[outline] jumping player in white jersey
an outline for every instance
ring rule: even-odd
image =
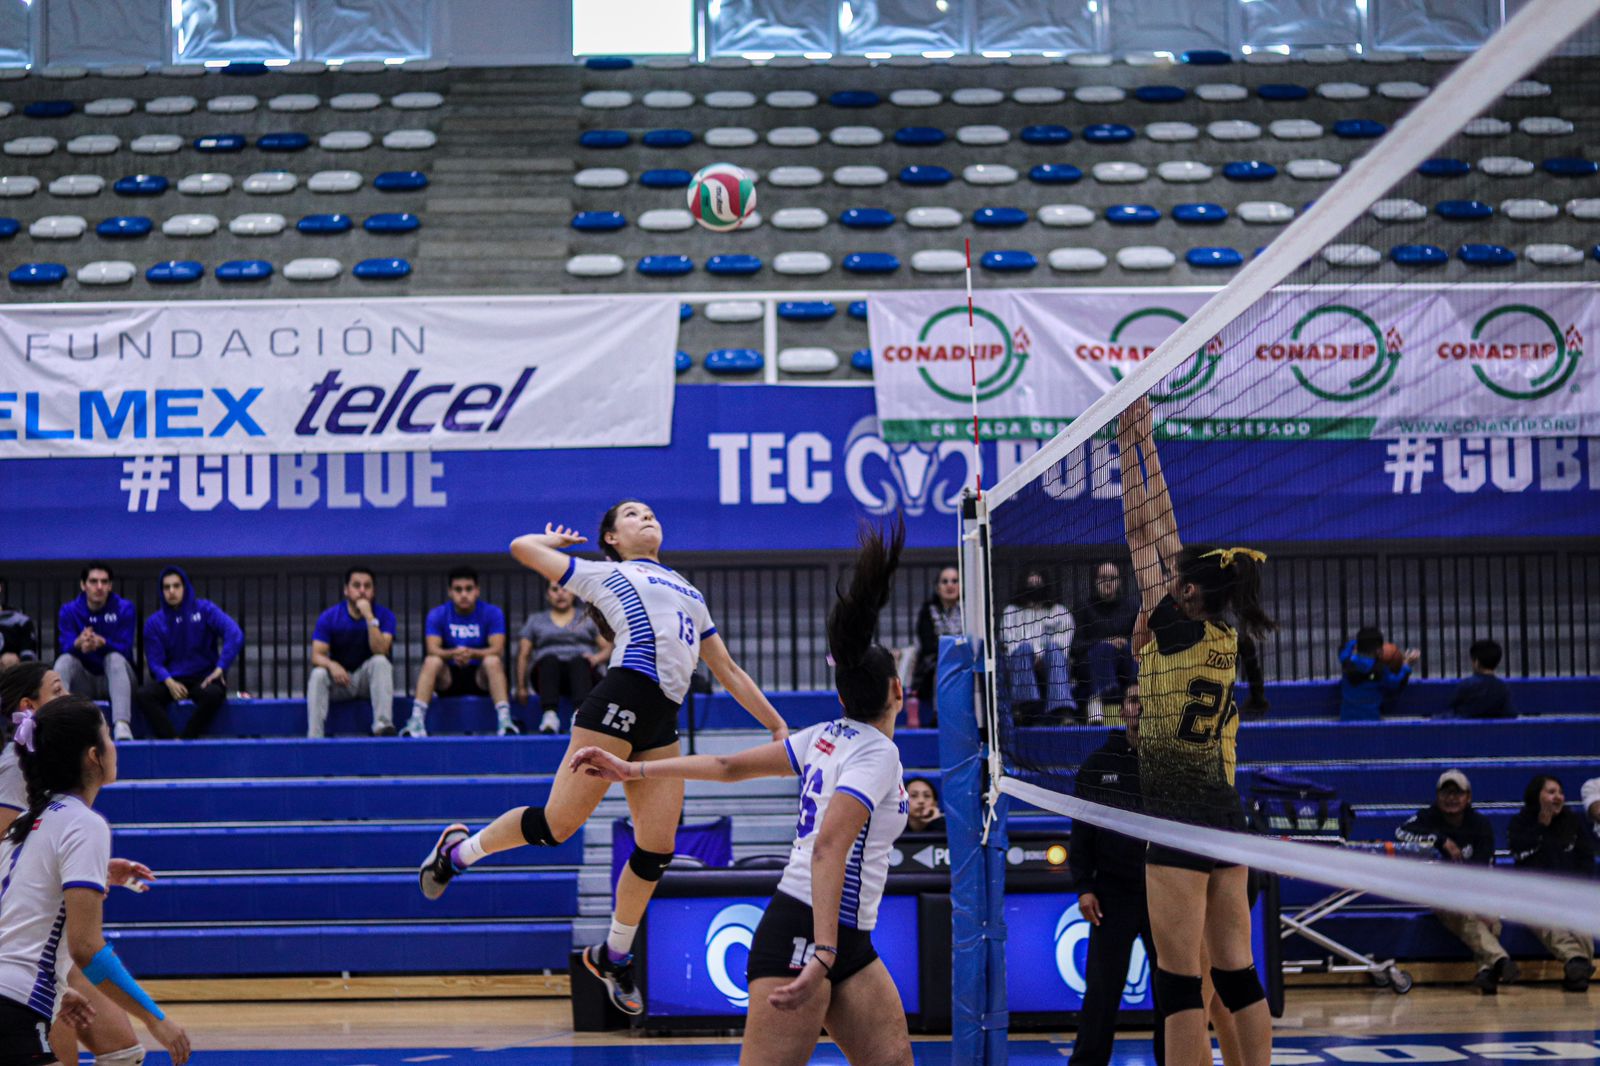
[[[67,696],[52,700],[36,712],[18,712],[14,741],[26,782],[28,808],[10,824],[0,848],[0,869],[7,871],[0,897],[0,1061],[17,1066],[42,1066],[59,1061],[51,1046],[49,1028],[58,1015],[73,1017],[82,1028],[93,1008],[68,986],[68,973],[76,963],[84,979],[124,1010],[140,1019],[178,1066],[185,1064],[191,1051],[185,1031],[169,1019],[126,970],[102,933],[103,901],[109,880],[111,828],[91,807],[101,788],[116,780],[116,748],[98,705],[87,698]]]
[[[894,982],[870,941],[887,878],[889,852],[908,821],[908,804],[898,752],[892,738],[903,695],[893,654],[873,641],[880,611],[887,600],[905,532],[901,525],[888,545],[877,533],[865,533],[852,582],[828,616],[828,635],[844,717],[810,727],[780,741],[735,754],[626,762],[609,749],[589,746],[574,754],[569,765],[590,777],[632,785],[669,778],[730,781],[792,774],[801,777],[799,818],[789,863],[753,937],[747,967],[749,1008],[740,1063],[750,1066],[797,1066],[810,1060],[823,1027],[855,1066],[910,1066],[912,1054],[903,1006]]]
[[[521,564],[572,590],[598,611],[615,638],[608,672],[575,713],[567,756],[589,745],[646,762],[678,755],[677,717],[698,659],[704,659],[721,685],[779,741],[788,735],[786,725],[752,679],[734,662],[713,623],[702,594],[683,577],[658,562],[663,530],[649,505],[627,499],[610,508],[602,519],[598,538],[608,561],[580,560],[561,551],[587,540],[575,531],[555,524],[513,541],[512,554]],[[656,885],[672,858],[685,794],[681,780],[628,781],[624,789],[634,825],[637,847],[617,884],[611,928],[606,940],[584,951],[585,966],[606,984],[613,1004],[634,1016],[644,1009],[632,978],[632,943]],[[419,870],[420,888],[429,899],[438,898],[454,876],[488,855],[526,845],[555,846],[579,831],[605,795],[607,782],[581,775],[557,774],[545,806],[515,807],[474,835],[462,824],[447,826]]]

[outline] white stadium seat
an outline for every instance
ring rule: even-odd
[[[1066,61],[1069,66],[1087,68],[1102,68],[1110,66],[1114,62],[1114,57],[1107,53],[1077,53],[1067,57]]]
[[[1026,105],[1052,105],[1060,103],[1065,99],[1066,94],[1064,90],[1051,86],[1023,86],[1012,91],[1012,98],[1016,103]]]
[[[1015,183],[1018,179],[1018,171],[1013,167],[1002,164],[976,164],[963,167],[962,178],[969,185],[1005,185]]]
[[[817,106],[819,101],[817,94],[808,90],[777,90],[767,93],[764,99],[767,106],[776,109],[803,109]]]
[[[1104,104],[1120,102],[1126,99],[1127,94],[1125,90],[1119,87],[1106,85],[1087,85],[1078,87],[1073,90],[1073,97],[1078,103],[1093,104]]]
[[[1268,129],[1273,138],[1283,140],[1304,140],[1317,139],[1323,136],[1325,131],[1323,126],[1316,122],[1308,119],[1281,119],[1270,122]]]
[[[1236,102],[1248,99],[1249,93],[1245,86],[1231,83],[1206,83],[1195,87],[1195,95],[1200,99],[1207,102]]]
[[[1096,219],[1095,212],[1086,206],[1074,204],[1049,204],[1039,208],[1037,212],[1038,221],[1043,225],[1053,227],[1081,227],[1093,224]]]
[[[870,67],[873,62],[864,56],[836,54],[825,61],[824,65],[831,68],[840,69],[858,69]]]
[[[1171,250],[1158,246],[1130,246],[1119,249],[1116,253],[1117,262],[1123,269],[1143,271],[1163,270],[1171,268],[1176,262],[1176,256]]]
[[[86,134],[74,138],[67,142],[66,149],[68,153],[78,155],[103,155],[115,153],[121,148],[121,138],[111,134]]]
[[[138,274],[137,267],[132,262],[121,260],[91,262],[80,267],[76,273],[76,279],[81,285],[117,285],[129,283]]]
[[[1005,99],[1005,95],[1001,90],[987,87],[970,87],[954,90],[951,94],[950,98],[953,103],[962,106],[992,106],[1000,103]]]
[[[1006,128],[996,125],[968,125],[957,128],[956,135],[957,139],[961,144],[971,146],[993,146],[1007,143],[1010,139],[1010,133]]]
[[[38,218],[30,224],[28,232],[31,237],[38,240],[72,240],[82,237],[87,228],[87,220],[81,216],[71,215],[52,215]]]
[[[1111,184],[1122,184],[1146,181],[1149,175],[1148,169],[1141,164],[1124,161],[1113,161],[1094,164],[1092,171],[1093,177],[1099,182]]]
[[[315,172],[307,181],[307,187],[310,192],[330,194],[354,192],[362,186],[364,180],[361,173],[351,170],[330,170]]]
[[[957,54],[945,62],[947,66],[957,68],[977,68],[995,65],[995,59],[979,54]]]
[[[686,56],[672,56],[654,56],[643,59],[640,63],[643,68],[657,70],[680,70],[690,68],[694,63]]]
[[[278,95],[270,98],[267,105],[269,111],[277,113],[302,113],[316,110],[321,104],[320,98],[314,94],[300,93]]]
[[[631,93],[619,90],[595,90],[584,93],[580,98],[580,105],[586,109],[597,110],[612,110],[630,107],[633,103],[633,97]]]
[[[621,256],[613,254],[580,254],[569,259],[566,264],[566,269],[569,274],[580,277],[607,277],[621,274],[625,268],[625,262]]]
[[[446,59],[430,58],[428,59],[409,59],[399,65],[401,72],[408,74],[437,73],[450,69],[450,64]]]
[[[829,218],[826,212],[819,208],[811,207],[785,207],[773,213],[772,225],[779,229],[788,230],[811,230],[823,228],[828,224]]]
[[[1286,224],[1294,219],[1295,211],[1286,204],[1276,201],[1245,201],[1237,205],[1236,212],[1241,219],[1247,223],[1254,224],[1278,225]]]
[[[758,301],[739,301],[725,300],[711,302],[705,305],[703,314],[708,320],[723,324],[727,324],[760,321],[764,315],[764,305]]]
[[[1547,83],[1535,80],[1519,80],[1508,87],[1504,94],[1507,98],[1520,99],[1545,97],[1551,95],[1552,87]]]
[[[271,236],[282,232],[286,227],[287,223],[284,215],[277,213],[246,213],[231,220],[228,226],[230,232],[237,236]]]
[[[1179,121],[1163,121],[1151,123],[1145,126],[1143,131],[1145,136],[1152,141],[1171,143],[1197,140],[1201,131],[1191,123]]]
[[[693,94],[682,90],[656,90],[645,93],[640,102],[647,108],[670,110],[686,109],[695,105],[696,100]]]
[[[1568,201],[1564,206],[1567,213],[1571,217],[1588,221],[1600,220],[1600,198],[1576,198]]]
[[[715,127],[706,130],[702,139],[708,147],[721,148],[740,148],[752,146],[759,140],[757,132],[747,127]]]
[[[1568,244],[1556,243],[1540,243],[1528,245],[1524,254],[1527,259],[1541,266],[1572,266],[1581,265],[1585,259],[1585,253],[1581,249]]]
[[[767,131],[766,137],[767,143],[775,147],[793,148],[813,146],[821,142],[821,132],[815,128],[807,126],[790,126],[786,127],[776,127]]]
[[[824,176],[821,170],[812,166],[780,166],[768,171],[767,182],[774,186],[791,188],[808,187],[819,185],[823,182]]]
[[[145,134],[134,139],[129,145],[129,151],[138,154],[171,154],[180,151],[184,143],[183,138],[175,134]]]
[[[967,261],[964,252],[960,250],[938,250],[922,250],[914,252],[911,258],[911,266],[914,271],[922,273],[961,273],[966,269]]]
[[[922,108],[936,106],[943,102],[943,96],[939,91],[923,88],[896,89],[891,92],[889,98],[892,105],[904,108]]]
[[[1431,91],[1427,85],[1413,81],[1388,81],[1377,84],[1376,89],[1379,95],[1387,99],[1400,100],[1412,100],[1424,98]]]
[[[687,209],[679,208],[663,208],[644,211],[638,218],[637,223],[642,230],[650,232],[676,232],[690,229],[694,224],[693,217]]]
[[[1244,120],[1221,120],[1208,123],[1206,131],[1210,138],[1221,141],[1244,141],[1260,139],[1262,132],[1261,127],[1255,123]]]
[[[628,171],[621,168],[609,167],[597,167],[578,170],[573,177],[573,184],[581,188],[596,189],[620,188],[627,185],[631,179]]]
[[[168,64],[158,67],[156,73],[165,78],[195,79],[205,77],[208,73],[207,68],[199,64]],[[289,73],[293,63],[283,68],[284,72]]]
[[[790,251],[780,253],[773,259],[773,270],[779,274],[805,276],[825,273],[833,267],[830,259],[825,253],[814,251]]]
[[[960,226],[965,220],[965,216],[955,208],[944,206],[917,206],[907,210],[905,219],[908,226],[920,229],[945,229]]]
[[[832,179],[836,185],[851,187],[871,187],[886,184],[888,180],[888,173],[884,168],[874,165],[853,165],[835,168],[832,174]]]
[[[1171,65],[1173,58],[1170,53],[1159,53],[1148,51],[1133,51],[1123,54],[1123,60],[1127,65],[1140,68]]]
[[[706,61],[704,65],[711,69],[750,69],[754,63],[749,59],[742,56],[725,55],[713,57]]]
[[[1425,220],[1428,216],[1428,208],[1420,202],[1406,198],[1391,198],[1375,201],[1369,209],[1369,213],[1380,220],[1390,222],[1409,222]]]
[[[354,60],[352,61],[340,61],[331,65],[339,72],[347,74],[368,75],[374,75],[386,72],[389,68],[387,64],[380,60]]]
[[[86,77],[89,72],[86,66],[75,64],[59,63],[61,64],[50,64],[36,70],[36,75],[42,79],[63,81],[68,80],[76,80]]]
[[[211,113],[222,114],[240,114],[254,111],[259,107],[260,101],[256,96],[245,94],[234,94],[214,97],[206,101],[206,110]]]
[[[1359,243],[1334,243],[1324,246],[1320,254],[1322,258],[1331,265],[1345,267],[1366,267],[1375,265],[1382,261],[1383,256],[1377,249]]]
[[[753,93],[742,90],[719,90],[706,93],[703,98],[704,105],[714,109],[733,110],[747,109],[756,106],[757,99]]]
[[[443,106],[444,98],[442,94],[432,91],[409,91],[396,94],[389,99],[390,106],[398,110],[430,110]]]
[[[1051,58],[1043,55],[1029,54],[1024,53],[1006,57],[1004,61],[1007,66],[1019,68],[1031,68],[1049,66],[1052,62]]]
[[[52,195],[63,197],[90,197],[99,195],[104,189],[106,182],[104,178],[97,175],[81,174],[61,176],[52,181],[48,188]]]
[[[300,60],[288,63],[277,69],[285,75],[306,76],[313,76],[327,72],[327,64],[320,60]]]
[[[1511,124],[1505,120],[1489,116],[1479,116],[1466,123],[1461,132],[1466,136],[1475,137],[1482,137],[1505,136],[1510,134],[1513,128]]]
[[[192,213],[172,216],[162,223],[162,233],[167,236],[178,237],[203,237],[215,234],[220,226],[219,218],[213,214]]]
[[[344,130],[325,133],[318,140],[319,147],[326,151],[357,151],[371,147],[373,139],[371,132],[356,130]]]
[[[1409,57],[1408,53],[1391,50],[1366,50],[1360,57],[1363,62],[1368,64],[1391,65],[1406,62]]]
[[[319,257],[305,257],[291,260],[283,266],[282,273],[285,278],[295,281],[321,281],[336,278],[342,271],[342,265],[338,259]]]
[[[99,68],[94,72],[99,76],[119,80],[128,80],[140,78],[147,76],[149,71],[145,64],[129,63],[125,64],[110,65]]]
[[[1289,64],[1290,56],[1280,52],[1258,50],[1243,56],[1243,60],[1246,64],[1256,66],[1279,66]]]
[[[382,137],[382,144],[385,149],[407,151],[432,149],[437,143],[437,136],[433,131],[425,129],[401,129],[388,132]]]
[[[1516,221],[1542,221],[1560,215],[1560,208],[1555,204],[1546,200],[1531,198],[1514,198],[1503,201],[1500,205],[1500,212]]]
[[[1497,177],[1522,177],[1533,173],[1536,165],[1530,160],[1512,156],[1493,156],[1481,158],[1478,163],[1479,169],[1487,175]]]
[[[833,145],[847,147],[870,147],[882,144],[885,138],[883,130],[872,126],[840,126],[829,131],[828,138]]]
[[[1189,160],[1174,160],[1158,164],[1157,173],[1162,180],[1173,183],[1194,183],[1208,181],[1214,176],[1214,169],[1206,163]]]
[[[1309,64],[1326,66],[1341,65],[1350,62],[1351,58],[1350,53],[1340,48],[1314,48],[1301,51],[1298,55],[1301,60]]]
[[[59,143],[55,138],[46,136],[25,136],[6,141],[3,145],[3,153],[8,156],[19,157],[37,157],[51,155],[59,147]]]
[[[377,110],[382,104],[382,98],[379,94],[370,92],[348,92],[335,95],[329,99],[328,105],[332,110],[348,112],[359,112]]]
[[[98,117],[113,117],[126,115],[132,113],[137,107],[136,101],[131,98],[123,97],[109,97],[89,101],[83,108],[83,114]]]
[[[1048,254],[1047,261],[1052,269],[1064,272],[1083,272],[1103,269],[1108,263],[1107,255],[1097,249],[1086,247],[1063,247],[1051,250]]]
[[[144,103],[144,109],[147,113],[165,115],[178,115],[191,113],[197,109],[198,102],[194,96],[177,95],[152,98]]]
[[[185,176],[178,183],[178,192],[188,195],[224,195],[232,189],[234,182],[232,176],[225,173],[200,173]]]
[[[1325,82],[1317,85],[1316,90],[1317,95],[1327,99],[1339,101],[1349,101],[1367,99],[1371,94],[1371,90],[1366,86],[1350,82]]]
[[[924,56],[913,54],[892,55],[885,63],[888,67],[910,68],[924,68],[931,65],[932,60]]]
[[[245,178],[240,188],[246,193],[253,195],[278,195],[290,193],[299,186],[298,176],[288,171],[276,170],[255,173]]]
[[[0,177],[0,198],[20,198],[34,195],[40,187],[40,179],[30,175],[8,175]]]
[[[1320,181],[1331,180],[1338,177],[1343,171],[1341,164],[1325,159],[1299,159],[1289,161],[1285,166],[1286,173],[1297,180]]]
[[[1534,136],[1562,136],[1570,134],[1574,131],[1574,124],[1566,119],[1550,116],[1535,116],[1521,119],[1517,126],[1523,133]]]
[[[832,372],[840,367],[840,357],[833,349],[819,347],[795,347],[781,350],[778,355],[778,368],[781,372],[795,374],[824,374]]]

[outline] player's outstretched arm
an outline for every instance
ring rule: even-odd
[[[716,678],[736,701],[771,732],[775,742],[789,735],[787,725],[758,686],[741,667],[736,664],[719,634],[713,633],[710,637],[703,639],[700,646],[701,657],[707,664]]]
[[[1118,429],[1119,459],[1124,509],[1125,536],[1132,558],[1134,576],[1141,595],[1141,617],[1135,631],[1135,649],[1145,643],[1139,637],[1143,621],[1160,601],[1165,589],[1165,576],[1162,565],[1161,544],[1162,525],[1153,515],[1153,479],[1147,477],[1147,469],[1157,462],[1151,432],[1151,417],[1148,401],[1140,397],[1120,416]],[[1146,467],[1141,469],[1139,453],[1144,452]]]
[[[570,564],[570,558],[561,550],[584,542],[588,539],[573,529],[558,524],[548,523],[543,533],[526,534],[513,540],[510,548],[512,556],[524,566],[537,572],[551,581],[559,581],[564,577]]]
[[[661,778],[721,781],[738,781],[761,777],[794,776],[793,763],[784,743],[776,741],[731,754],[686,756],[640,762],[628,762],[598,747],[586,747],[573,754],[569,764],[570,771],[614,782]]]

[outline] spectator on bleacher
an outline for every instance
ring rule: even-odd
[[[1412,667],[1421,657],[1417,649],[1405,650],[1398,667],[1384,660],[1385,637],[1380,628],[1366,625],[1338,653],[1342,669],[1341,690],[1341,720],[1374,720],[1380,717],[1387,704],[1409,681]]]
[[[393,736],[396,732],[393,722],[394,689],[393,668],[389,655],[397,632],[395,614],[375,601],[375,577],[371,570],[361,565],[346,570],[343,586],[344,600],[321,613],[315,625],[311,650],[311,669],[307,685],[308,737],[322,738],[331,701],[370,698],[373,714],[371,732],[376,736]]]
[[[927,778],[915,777],[906,781],[905,785],[908,801],[908,817],[905,833],[946,834],[946,818],[940,809],[937,789]]]
[[[1486,866],[1493,864],[1495,848],[1493,827],[1488,818],[1473,809],[1470,781],[1460,769],[1449,769],[1438,778],[1435,803],[1422,810],[1395,831],[1398,841],[1434,848],[1440,860]],[[1435,911],[1436,918],[1471,951],[1478,968],[1472,983],[1483,995],[1496,995],[1499,983],[1515,981],[1518,968],[1500,942],[1502,927],[1499,918]]]
[[[1537,774],[1525,789],[1522,809],[1512,817],[1509,828],[1509,849],[1516,867],[1588,878],[1595,876],[1595,841],[1582,815],[1566,805],[1563,786],[1554,776]],[[1563,986],[1567,991],[1586,992],[1593,970],[1594,942],[1587,933],[1555,929],[1533,929],[1534,934],[1563,966]]]
[[[185,570],[171,565],[160,572],[162,606],[146,619],[144,626],[146,664],[152,680],[138,690],[136,698],[153,735],[164,740],[178,736],[167,712],[173,700],[191,699],[196,706],[180,737],[191,740],[204,734],[228,698],[225,675],[243,647],[243,632],[236,622],[212,601],[198,597]]]
[[[1588,779],[1581,787],[1580,796],[1581,806],[1595,835],[1600,837],[1600,777]]]
[[[461,566],[448,573],[449,601],[432,609],[427,615],[424,629],[426,656],[418,679],[410,719],[401,730],[401,736],[427,737],[426,714],[434,693],[457,695],[491,695],[497,716],[497,730],[500,736],[519,735],[522,729],[511,718],[508,678],[505,662],[507,627],[502,609],[481,600],[478,575],[472,567]]]
[[[1509,686],[1494,673],[1502,659],[1503,653],[1499,644],[1493,640],[1479,639],[1470,646],[1469,655],[1472,663],[1473,675],[1458,684],[1450,699],[1450,711],[1453,716],[1467,718],[1502,718],[1515,717]]]
[[[34,621],[24,612],[10,603],[8,583],[4,577],[0,577],[0,671],[24,661],[35,660],[38,656],[38,639]]]
[[[1071,612],[1052,597],[1042,573],[1030,570],[1002,615],[1001,637],[1006,649],[1009,682],[1014,716],[1024,721],[1041,717],[1053,718],[1077,709],[1071,694],[1067,652],[1073,641],[1075,625]]]
[[[1103,703],[1120,701],[1125,687],[1137,673],[1130,642],[1137,615],[1137,605],[1123,594],[1120,570],[1115,562],[1107,560],[1097,566],[1091,596],[1073,607],[1072,617],[1075,627],[1071,650],[1073,667],[1080,677],[1087,673],[1090,693],[1087,706],[1087,717],[1091,725],[1103,721]]]
[[[941,636],[962,636],[964,631],[961,610],[961,587],[959,569],[953,565],[940,569],[934,592],[922,604],[916,621],[917,655],[913,672],[913,687],[919,702],[920,725],[931,728],[937,724],[936,694],[938,649]]]
[[[131,725],[134,686],[136,682],[134,641],[137,620],[135,604],[113,593],[114,573],[108,564],[96,561],[85,566],[80,574],[80,595],[60,608],[57,625],[58,656],[53,667],[70,693],[111,702],[115,740],[133,740]]]
[[[545,592],[549,609],[532,613],[520,630],[516,671],[517,702],[527,704],[531,685],[537,693],[543,710],[539,731],[545,734],[559,733],[561,725],[557,710],[561,696],[568,695],[574,708],[581,705],[593,686],[594,672],[609,659],[611,642],[603,638],[594,619],[581,609],[573,592],[556,582],[550,582]]]

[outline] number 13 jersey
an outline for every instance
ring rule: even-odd
[[[907,824],[908,802],[898,750],[893,741],[870,724],[840,718],[791,734],[784,742],[792,766],[801,780],[800,813],[790,857],[778,887],[779,891],[808,906],[812,905],[812,859],[814,846],[831,802],[860,803],[870,814],[847,857],[838,921],[841,925],[865,932],[874,928],[887,877],[889,852]]]
[[[632,669],[654,680],[669,699],[680,705],[685,699],[698,658],[701,641],[717,633],[702,594],[676,572],[646,558],[617,562],[573,558],[559,583],[599,610],[616,636],[609,666]]]

